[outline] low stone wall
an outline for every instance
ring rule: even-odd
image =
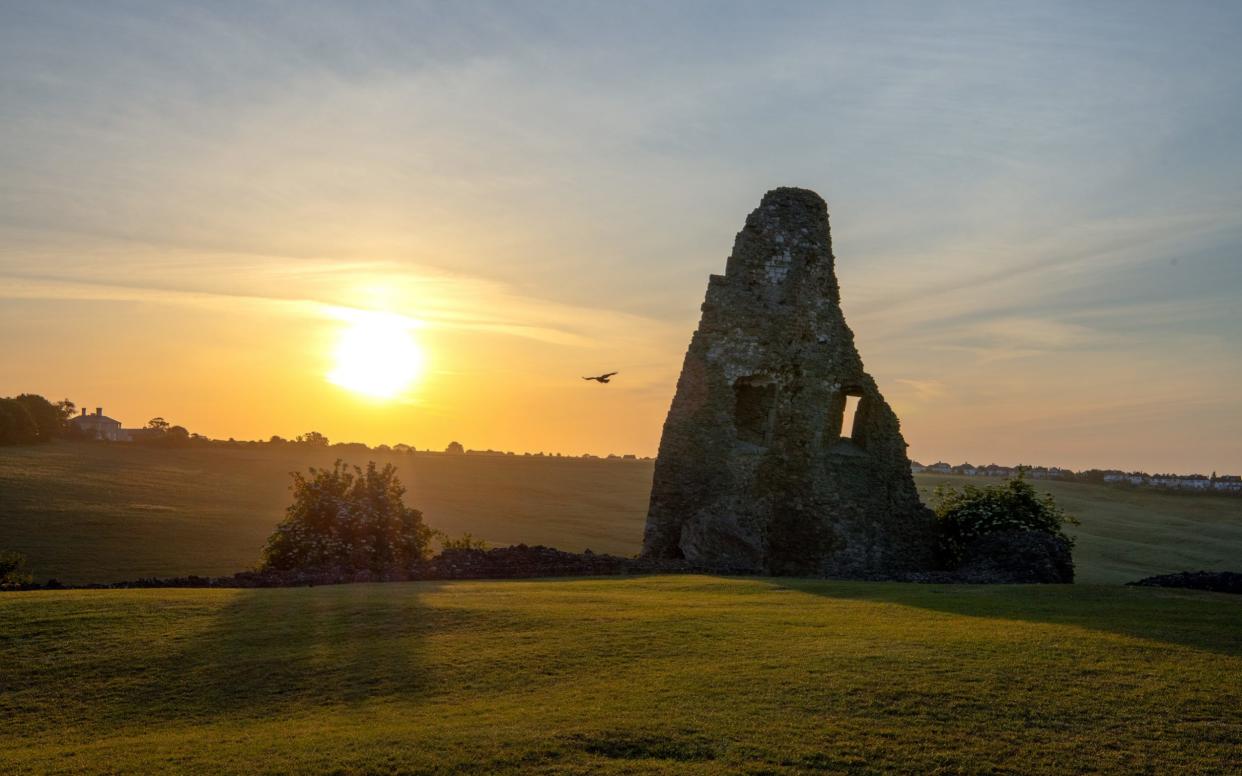
[[[522,545],[485,550],[469,549],[450,549],[410,567],[377,572],[340,567],[289,571],[246,571],[223,577],[190,576],[166,578],[146,578],[109,584],[63,585],[53,580],[45,585],[22,585],[21,590],[75,588],[98,589],[154,588],[262,588],[430,580],[505,579],[699,573],[748,576],[746,570],[705,567],[677,559],[624,557],[590,552],[571,553],[544,546]],[[985,537],[969,550],[967,562],[957,569],[897,574],[852,575],[841,579],[942,584],[1035,583],[1069,583],[1073,578],[1068,545],[1052,537],[1031,532],[1009,532]],[[1163,584],[1149,579],[1136,584]]]
[[[1127,583],[1128,586],[1143,586],[1183,588],[1235,594],[1242,594],[1242,573],[1234,572],[1217,572],[1199,571],[1197,572],[1182,572],[1150,577],[1134,582]]]
[[[690,573],[706,571],[683,561],[623,557],[590,552],[570,553],[543,546],[518,545],[487,550],[459,549],[447,550],[407,569],[391,569],[380,572],[339,568],[287,571],[247,571],[221,577],[192,576],[165,578],[146,578],[109,584],[63,585],[53,581],[45,585],[25,585],[20,589],[59,589],[71,587],[93,589],[158,588],[258,588],[326,585],[355,583],[436,580],[609,576],[652,574]]]

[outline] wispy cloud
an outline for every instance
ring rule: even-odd
[[[342,310],[383,310],[422,322],[430,336],[473,335],[460,349],[519,350],[529,364],[511,390],[531,389],[519,412],[531,417],[569,416],[563,395],[547,392],[544,373],[573,374],[583,359],[632,366],[631,410],[611,405],[606,428],[585,422],[579,434],[638,440],[632,407],[653,415],[640,446],[653,452],[663,411],[710,272],[720,272],[734,233],[767,187],[809,185],[829,200],[846,312],[869,366],[898,404],[914,412],[906,428],[917,448],[1002,445],[984,432],[1019,416],[1071,447],[1078,422],[1118,395],[1147,406],[1182,392],[1185,436],[1213,440],[1242,465],[1242,413],[1225,402],[1239,374],[1242,231],[1242,74],[1234,39],[1242,14],[1232,6],[1171,7],[1058,3],[1021,7],[934,5],[717,4],[408,6],[295,4],[221,6],[142,2],[120,8],[81,4],[28,4],[6,10],[0,44],[0,300],[114,301],[325,324]],[[1039,415],[1029,408],[1066,391],[1072,374],[1080,381],[1063,414]],[[1210,422],[1197,407],[1218,407]]]

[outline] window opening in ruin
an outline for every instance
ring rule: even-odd
[[[842,421],[840,435],[845,438],[855,438],[856,434],[856,429],[857,413],[861,399],[860,395],[846,394],[842,417]]]
[[[770,415],[775,402],[776,386],[771,383],[753,383],[744,378],[734,384],[735,400],[735,422],[738,438],[744,441],[759,445],[766,444]]]

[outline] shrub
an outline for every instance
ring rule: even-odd
[[[433,532],[423,523],[421,511],[405,506],[402,499],[405,492],[391,464],[379,469],[373,461],[364,469],[347,466],[339,459],[331,469],[309,469],[309,475],[293,472],[293,502],[265,547],[262,568],[274,570],[338,568],[378,571],[407,567],[413,562],[425,557]]]
[[[1018,476],[998,485],[981,487],[967,484],[960,489],[943,484],[934,491],[933,503],[938,529],[938,550],[946,563],[956,566],[962,559],[964,550],[974,540],[983,535],[1007,531],[1039,531],[1064,539],[1071,547],[1073,542],[1061,529],[1066,524],[1078,524],[1077,520],[1058,506],[1050,494],[1039,495],[1020,470]]]
[[[19,588],[32,583],[32,576],[25,571],[26,559],[22,554],[14,552],[0,552],[0,589]]]
[[[465,532],[458,537],[450,537],[447,533],[436,530],[435,533],[441,544],[442,550],[485,550],[487,546],[486,541],[473,535],[469,532]]]

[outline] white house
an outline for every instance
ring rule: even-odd
[[[93,415],[88,415],[84,407],[81,414],[68,422],[82,435],[90,438],[112,441],[130,441],[130,436],[122,428],[121,422],[102,414],[102,408],[97,407]]]

